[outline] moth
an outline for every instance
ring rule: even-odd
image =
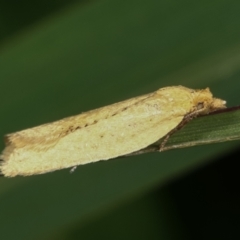
[[[0,157],[1,161],[0,170],[4,176],[11,177],[19,175],[28,176],[26,175],[40,174],[53,171],[60,169],[72,167],[102,160],[106,160],[133,153],[142,149],[158,141],[163,137],[167,138],[172,131],[182,124],[199,115],[204,115],[219,109],[225,108],[226,101],[217,98],[213,98],[212,94],[208,88],[201,90],[195,90],[180,86],[164,87],[151,93],[130,99],[117,103],[53,122],[6,135],[5,138],[6,147]]]

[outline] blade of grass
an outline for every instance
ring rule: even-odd
[[[240,111],[238,106],[237,108],[229,109],[214,114],[208,115],[195,119],[188,124],[187,124],[185,128],[180,131],[176,132],[169,140],[163,150],[168,150],[176,148],[181,148],[199,145],[215,143],[230,141],[235,140],[240,140]]]
[[[170,137],[164,146],[161,150],[163,151],[180,148],[190,147],[200,145],[208,144],[217,143],[236,140],[240,140],[240,107],[232,107],[234,108],[229,108],[222,111],[219,111],[212,114],[199,117],[191,121],[185,125],[182,129],[178,130],[172,135]],[[161,143],[165,138],[160,139],[160,140],[144,149],[127,155],[125,156],[131,156],[146,153],[159,151]]]
[[[164,86],[179,84],[194,88],[205,87],[211,87],[216,96],[238,104],[240,73],[236,56],[239,51],[239,1],[202,1],[198,2],[186,1],[177,2],[163,1],[104,1],[93,3],[85,8],[77,6],[60,15],[31,28],[28,33],[2,47],[0,57],[1,99],[0,103],[1,113],[1,135],[18,130],[71,115],[133,96],[149,92]],[[230,144],[217,144],[201,147],[156,153],[83,166],[70,175],[68,170],[29,178],[1,179],[0,185],[6,188],[1,196],[0,203],[1,221],[0,221],[2,239],[15,239],[18,232],[18,239],[32,239],[41,238],[65,228],[74,223],[85,223],[91,218],[130,198],[163,184],[185,172],[211,161],[211,157],[220,154],[234,146],[234,142]],[[219,59],[211,69],[214,54]],[[212,71],[206,71],[202,61],[206,63]],[[178,78],[178,73],[184,68],[188,69]],[[188,68],[189,64],[196,64],[194,68]],[[228,62],[227,69],[222,68]],[[225,51],[230,54],[222,55]]]

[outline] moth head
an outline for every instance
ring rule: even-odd
[[[194,111],[198,112],[199,115],[204,115],[214,111],[226,108],[226,101],[217,98],[213,98],[212,94],[209,89],[210,88],[208,88],[201,90],[197,90],[194,95],[193,101],[194,109],[195,107]]]

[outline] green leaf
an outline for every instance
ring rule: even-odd
[[[224,111],[195,119],[191,122],[181,131],[176,132],[169,140],[163,149],[166,150],[177,148],[181,148],[199,145],[223,142],[235,140],[240,140],[240,111],[237,107],[233,109],[227,109]]]
[[[0,57],[1,101],[0,136],[9,133],[55,120],[152,91],[165,86],[182,85],[192,88],[201,88],[210,87],[215,96],[228,101],[228,106],[239,106],[240,68],[239,63],[240,49],[239,12],[240,2],[236,0],[204,1],[193,2],[189,0],[177,1],[160,1],[156,0],[144,1],[117,1],[102,0],[83,5],[78,4],[52,15],[28,28],[21,31],[6,42],[1,44]],[[118,206],[157,187],[165,185],[168,181],[210,162],[216,157],[234,148],[239,142],[220,143],[159,153],[152,153],[81,166],[72,174],[67,170],[27,178],[17,177],[12,179],[2,178],[0,182],[0,206],[1,218],[0,222],[2,239],[45,239],[61,232],[65,233],[74,226],[90,224],[92,220],[111,210],[114,206]],[[174,231],[175,226],[162,229]],[[88,239],[88,235],[82,235],[82,239]],[[162,236],[162,231],[156,238],[157,240]],[[195,124],[198,119],[189,124]],[[128,237],[134,238],[130,233]],[[185,128],[175,135],[180,134]]]

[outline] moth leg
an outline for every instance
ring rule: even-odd
[[[183,119],[179,124],[179,125],[172,130],[166,135],[165,136],[163,140],[161,142],[161,139],[145,148],[142,149],[135,152],[120,156],[121,157],[125,157],[137,155],[150,152],[160,151],[160,152],[164,151],[164,147],[168,140],[171,136],[172,135],[176,132],[182,128],[190,121],[199,114],[198,113],[197,111],[193,112],[192,112],[186,115]]]
[[[77,166],[75,166],[71,168],[70,171],[71,174],[76,170]]]

